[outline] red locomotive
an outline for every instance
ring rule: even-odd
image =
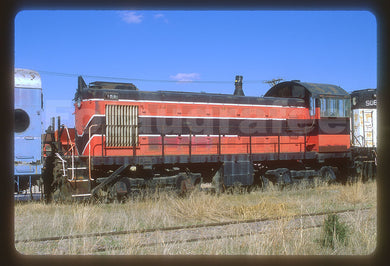
[[[256,184],[265,185],[269,182],[290,183],[319,176],[325,179],[335,179],[346,171],[351,162],[350,143],[350,95],[338,86],[291,81],[277,84],[262,97],[246,97],[242,89],[242,76],[236,76],[235,94],[188,93],[168,91],[140,91],[131,83],[94,82],[87,86],[81,76],[75,96],[75,129],[68,129],[58,123],[58,129],[54,131],[54,120],[47,132],[44,142],[47,153],[43,176],[45,199],[53,197],[106,196],[115,198],[130,194],[134,191],[146,187],[173,187],[182,192],[204,182],[213,182],[217,191],[236,184],[246,186]]]

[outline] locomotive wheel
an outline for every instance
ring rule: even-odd
[[[286,168],[279,168],[271,170],[267,170],[264,175],[264,180],[268,180],[262,182],[268,182],[267,185],[268,185],[270,181],[276,187],[280,189],[282,189],[286,186],[292,183],[290,170]]]
[[[270,183],[269,179],[264,176],[260,176],[261,187],[263,191],[268,189],[269,187],[269,181]]]
[[[67,202],[72,201],[72,189],[70,183],[66,181],[62,181],[57,187],[53,194],[53,199],[58,202]]]
[[[278,169],[278,175],[276,179],[277,179],[277,184],[282,186],[282,187],[288,184],[291,184],[292,182],[291,178],[291,174],[289,170],[290,169],[285,168],[282,168]]]
[[[325,166],[320,169],[321,182],[322,181],[328,183],[330,183],[336,180],[336,176],[334,171],[333,171],[332,167],[328,166]]]
[[[225,191],[224,186],[221,175],[218,173],[216,173],[212,180],[212,183],[215,189],[215,193],[218,195],[224,192]]]
[[[179,175],[176,181],[176,186],[177,194],[180,196],[184,196],[187,192],[186,176],[182,175]]]
[[[105,200],[106,200],[106,203],[118,203],[120,200],[118,195],[116,189],[115,185],[109,188],[107,196]]]
[[[201,180],[199,179],[197,179],[194,184],[194,188],[193,190],[197,192],[202,191],[201,184]]]
[[[55,165],[53,171],[53,182],[52,184],[54,189],[53,194],[53,199],[58,202],[67,202],[72,200],[72,189],[71,184],[65,179],[67,178],[63,176],[63,171],[62,164],[59,160],[55,160]]]
[[[375,168],[374,161],[364,161],[362,165],[362,171],[361,169],[362,176],[362,178],[361,176],[363,182],[371,181],[375,179],[374,177],[375,175]]]
[[[126,185],[127,193],[127,194],[122,197],[122,201],[124,201],[131,197],[131,185],[129,179],[126,177],[123,178],[119,181],[123,183]]]
[[[121,203],[125,202],[130,196],[131,194],[131,187],[130,182],[127,177],[123,177],[123,178],[113,185],[109,190],[108,197],[109,195],[109,200],[110,202]],[[118,193],[117,186],[118,184],[124,185],[126,188],[126,192],[125,194],[121,193]]]
[[[105,189],[103,189],[99,190],[94,199],[95,201],[105,203],[120,203],[124,202],[127,198],[129,194],[129,187],[126,183],[125,179],[127,179],[128,178],[124,178],[119,181],[118,181]],[[120,181],[121,185],[125,184],[126,186],[127,193],[125,195],[121,194],[118,193],[117,189],[117,185]]]

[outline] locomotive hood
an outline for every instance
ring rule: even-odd
[[[212,103],[235,104],[260,105],[272,105],[295,106],[304,106],[305,104],[303,100],[298,98],[288,98],[281,100],[281,98],[244,96],[241,86],[242,78],[237,80],[236,88],[241,89],[241,93],[231,94],[225,94],[189,92],[167,91],[139,91],[133,84],[129,83],[94,82],[87,85],[81,77],[79,77],[79,85],[73,100],[77,103],[83,100],[99,99],[108,100],[136,100],[164,101],[187,102],[191,103],[196,102]]]

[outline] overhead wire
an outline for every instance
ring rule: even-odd
[[[206,81],[194,80],[164,80],[152,79],[130,78],[117,77],[107,76],[89,75],[87,74],[69,73],[57,72],[42,70],[35,70],[39,73],[43,74],[60,76],[69,77],[76,77],[81,76],[87,78],[100,79],[104,79],[129,81],[148,82],[170,83],[204,83],[225,84],[229,84],[233,82],[231,81],[216,81],[210,80]],[[267,81],[265,80],[246,80],[245,83],[264,83]]]

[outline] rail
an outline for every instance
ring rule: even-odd
[[[329,214],[339,214],[351,212],[362,211],[367,211],[372,209],[372,207],[363,207],[359,208],[353,208],[338,210],[321,212],[305,213],[298,214],[273,217],[269,217],[253,219],[235,220],[220,222],[179,226],[166,227],[162,227],[146,229],[138,229],[118,231],[114,231],[102,232],[79,234],[58,236],[37,238],[27,239],[19,239],[15,240],[15,243],[20,243],[50,241],[57,241],[67,239],[73,239],[89,237],[113,236],[117,235],[121,235],[134,234],[155,232],[172,231],[177,231],[185,229],[192,229],[210,227],[224,226],[228,225],[250,223],[270,221],[274,221],[288,218],[289,219],[293,219],[297,218],[308,217],[321,216]]]

